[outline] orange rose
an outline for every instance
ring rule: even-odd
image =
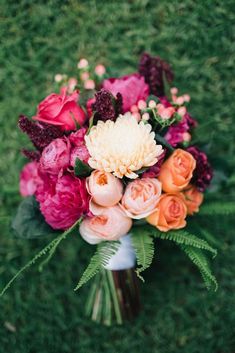
[[[196,161],[192,155],[188,152],[181,149],[176,149],[168,159],[162,164],[158,178],[162,183],[162,187],[163,191],[167,192],[172,193],[178,192],[184,189],[189,183],[192,177],[193,172],[196,166]]]
[[[191,185],[189,185],[189,186],[185,191],[184,189],[183,194],[185,198],[185,202],[187,209],[187,213],[190,215],[194,215],[192,214],[199,211],[199,207],[203,201],[203,193],[199,192],[195,186]]]
[[[147,217],[147,221],[152,225],[164,232],[166,232],[172,229],[179,229],[185,227],[186,223],[185,219],[187,214],[187,208],[184,202],[184,197],[179,193],[177,194],[165,194],[161,196],[158,205],[157,210],[149,216]]]

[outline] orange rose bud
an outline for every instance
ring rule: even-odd
[[[149,216],[147,218],[147,222],[159,229],[161,231],[166,232],[172,229],[179,229],[185,227],[186,223],[185,219],[187,215],[187,208],[184,201],[184,196],[179,193],[177,194],[165,194],[161,196],[159,201],[157,210]]]
[[[192,177],[194,170],[196,166],[196,161],[192,155],[188,152],[181,149],[176,149],[168,159],[162,164],[158,178],[161,182],[163,191],[173,193],[181,191],[187,187]]]
[[[199,211],[199,206],[202,204],[203,200],[203,193],[198,191],[196,187],[192,185],[189,185],[188,188],[183,191],[183,194],[185,198],[185,203],[187,208],[187,212],[189,215],[193,215],[194,213]]]

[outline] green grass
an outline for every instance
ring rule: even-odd
[[[47,239],[30,241],[14,240],[5,217],[13,215],[20,199],[18,192],[18,174],[25,161],[19,152],[22,145],[29,145],[26,138],[20,134],[16,126],[17,118],[20,113],[32,116],[39,101],[50,92],[54,73],[72,73],[79,58],[85,56],[93,62],[101,62],[110,67],[113,73],[134,71],[140,53],[145,50],[158,55],[171,62],[176,74],[175,84],[184,93],[188,92],[192,96],[191,111],[201,124],[197,137],[208,153],[217,170],[214,187],[208,198],[220,200],[235,200],[235,146],[234,142],[235,126],[234,122],[235,56],[235,0],[219,1],[210,0],[160,1],[149,0],[123,1],[36,1],[30,0],[12,1],[2,0],[0,6],[1,22],[0,79],[2,83],[0,93],[1,100],[0,105],[0,214],[1,218],[0,249],[0,288],[41,248],[47,243]],[[126,352],[167,353],[233,353],[235,349],[235,304],[234,297],[235,285],[234,268],[235,264],[234,225],[231,219],[205,219],[205,226],[213,232],[219,243],[219,254],[213,264],[220,286],[215,294],[206,291],[197,272],[182,252],[166,242],[159,243],[154,264],[145,274],[146,283],[142,287],[143,310],[138,320],[122,327],[105,328],[94,324],[83,317],[83,308],[87,293],[86,287],[76,294],[73,289],[86,265],[90,252],[89,247],[80,248],[77,236],[65,240],[46,269],[40,274],[35,266],[18,280],[0,301],[0,353],[65,353],[69,352],[90,353],[122,353]],[[9,331],[9,323],[15,327],[15,332]]]

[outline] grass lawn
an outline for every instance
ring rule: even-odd
[[[58,73],[72,73],[79,58],[85,56],[93,62],[101,62],[110,67],[113,73],[128,73],[135,70],[140,53],[145,50],[159,55],[171,63],[176,73],[175,84],[184,93],[188,92],[191,96],[191,112],[199,121],[198,140],[206,149],[216,170],[215,184],[208,198],[220,200],[235,200],[235,146],[234,141],[235,127],[233,114],[235,106],[234,92],[235,88],[235,0],[218,1],[212,0],[157,1],[143,0],[62,1],[57,0],[41,1],[27,0],[13,1],[1,0],[0,5],[1,22],[0,79],[2,83],[0,93],[0,230],[0,288],[41,248],[47,243],[47,239],[29,241],[17,240],[13,237],[6,217],[13,215],[20,199],[18,192],[18,174],[25,161],[20,152],[22,145],[30,145],[16,127],[17,119],[20,112],[32,117],[38,102],[50,92],[54,75]],[[179,353],[235,353],[235,237],[233,220],[228,218],[205,219],[205,226],[214,233],[218,244],[219,254],[212,265],[219,282],[218,292],[207,292],[197,272],[182,252],[168,243],[159,243],[154,264],[145,274],[146,283],[141,285],[143,309],[139,319],[122,327],[105,328],[92,323],[83,316],[83,308],[87,293],[87,287],[82,288],[80,293],[74,293],[73,289],[87,263],[89,247],[80,249],[78,239],[74,236],[62,244],[44,272],[39,273],[36,266],[32,268],[19,279],[0,301],[0,353],[66,353],[70,352],[89,353]]]

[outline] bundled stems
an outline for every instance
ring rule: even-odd
[[[125,270],[112,271],[104,269],[97,275],[93,284],[91,287],[86,307],[86,315],[96,322],[109,326],[112,324],[122,324],[125,320],[130,320],[137,316],[140,309],[140,303],[138,282],[136,274],[133,268]]]

